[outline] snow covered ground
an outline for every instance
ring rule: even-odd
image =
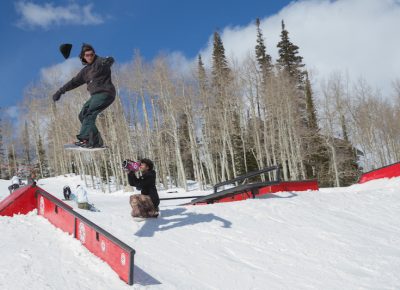
[[[4,180],[0,179],[0,201],[4,198],[9,195],[9,193],[8,186],[12,185],[10,180]]]
[[[161,217],[143,222],[135,222],[130,216],[129,193],[119,192],[108,194],[89,189],[89,198],[101,212],[91,212],[75,209],[80,213],[110,232],[136,250],[135,261],[135,285],[129,286],[121,281],[108,265],[92,255],[76,240],[52,226],[47,220],[32,213],[26,216],[0,217],[0,289],[209,289],[400,289],[400,178],[378,180],[345,188],[331,188],[305,192],[285,192],[274,194],[262,199],[202,206],[178,206],[182,201],[176,200],[160,202]],[[78,177],[60,177],[39,180],[40,187],[61,198],[63,185],[73,186],[81,182]],[[9,181],[0,181],[0,200],[8,194]],[[185,193],[179,190],[175,195],[200,195],[206,192],[192,191]],[[172,193],[160,192],[161,197],[170,197]]]

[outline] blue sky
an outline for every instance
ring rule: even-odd
[[[151,59],[161,52],[177,57],[183,64],[192,62],[200,52],[205,61],[209,63],[212,47],[209,41],[214,31],[219,29],[228,57],[241,62],[254,50],[256,35],[253,19],[260,17],[268,52],[276,59],[282,18],[284,19],[292,41],[300,47],[299,51],[313,79],[314,91],[317,96],[322,83],[334,73],[339,72],[349,76],[353,83],[362,78],[386,98],[394,99],[393,82],[400,79],[400,38],[396,37],[400,23],[400,0],[276,0],[272,1],[260,0],[233,1],[223,0],[204,0],[200,1],[176,0],[113,0],[58,0],[25,0],[13,1],[0,1],[0,34],[2,40],[0,46],[0,107],[11,107],[9,114],[16,114],[15,106],[22,98],[24,90],[29,84],[46,76],[46,69],[59,65],[68,70],[72,65],[65,62],[57,49],[61,43],[68,42],[75,45],[71,55],[76,57],[82,42],[92,43],[99,55],[113,55],[118,63],[123,64],[132,59],[134,49],[139,49],[146,59]]]
[[[63,62],[57,46],[66,41],[75,45],[72,53],[75,57],[82,42],[92,43],[100,55],[113,55],[118,62],[128,62],[132,57],[134,49],[139,49],[144,57],[150,59],[160,52],[170,52],[179,51],[189,58],[195,57],[207,44],[208,39],[215,29],[222,29],[228,26],[241,26],[249,24],[257,17],[264,17],[276,13],[291,1],[272,1],[258,0],[236,1],[207,0],[197,1],[174,0],[139,1],[135,0],[97,1],[36,1],[0,1],[0,32],[2,40],[0,47],[0,107],[15,106],[22,97],[24,89],[32,82],[39,79],[41,69]],[[36,17],[34,8],[61,13],[58,9],[65,8],[64,12],[77,13],[81,19],[61,21],[62,15],[45,21],[48,15]],[[88,19],[86,25],[79,24],[84,18]],[[86,8],[89,14],[81,15]]]

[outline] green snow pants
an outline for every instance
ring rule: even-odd
[[[105,109],[112,104],[116,97],[104,93],[92,94],[90,98],[84,105],[79,115],[79,119],[81,123],[81,128],[80,133],[76,136],[80,140],[88,140],[88,145],[94,147],[100,147],[104,145],[101,135],[96,126],[96,119],[99,113]]]

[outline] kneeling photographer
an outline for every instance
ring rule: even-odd
[[[154,168],[153,162],[149,159],[140,159],[140,164],[137,162],[133,162],[128,160],[124,161],[123,166],[126,171],[128,171],[128,180],[130,185],[135,187],[142,192],[140,195],[132,195],[130,198],[130,203],[132,207],[132,216],[135,217],[147,218],[150,217],[156,217],[159,215],[159,211],[158,207],[160,202],[158,194],[156,187],[156,173],[153,168]],[[141,174],[138,178],[135,172],[139,170]]]

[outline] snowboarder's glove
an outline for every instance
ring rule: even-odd
[[[103,58],[102,61],[102,65],[104,65],[111,66],[114,62],[114,58],[112,57],[105,57],[107,58]]]
[[[58,101],[61,97],[62,93],[59,91],[58,91],[52,96],[54,97],[52,97],[54,102]]]

